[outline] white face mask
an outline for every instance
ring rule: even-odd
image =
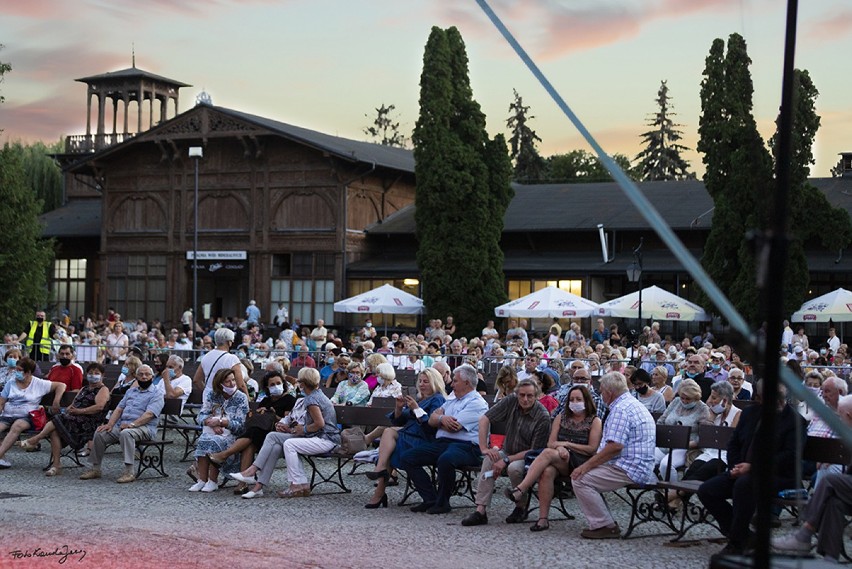
[[[570,402],[569,405],[569,409],[574,413],[580,413],[585,411],[585,403],[581,402]]]
[[[222,386],[223,392],[228,395],[230,396],[234,394],[237,390],[236,386],[232,387]]]
[[[380,385],[384,385],[385,381],[382,377],[378,377],[377,380],[377,384]]]
[[[724,411],[725,407],[723,403],[719,402],[710,409],[716,414],[720,414]]]
[[[280,385],[273,385],[269,387],[269,391],[270,395],[274,396],[278,396],[283,395],[284,390],[282,385],[278,384]]]

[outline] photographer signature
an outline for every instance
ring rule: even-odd
[[[86,555],[86,551],[82,549],[76,549],[72,548],[67,545],[56,546],[53,550],[48,550],[37,547],[32,550],[13,550],[8,553],[13,559],[40,558],[57,557],[58,564],[63,564],[71,557],[79,556],[78,562],[83,560]]]

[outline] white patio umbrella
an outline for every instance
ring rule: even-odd
[[[554,317],[559,318],[583,318],[588,317],[597,311],[599,306],[593,302],[553,286],[549,286],[540,290],[495,308],[495,315],[499,317],[540,318]]]
[[[710,317],[703,308],[656,286],[651,286],[642,290],[642,319],[685,321],[710,321]],[[639,290],[629,294],[601,304],[597,315],[625,318],[639,318]]]
[[[334,303],[334,312],[371,314],[369,313],[395,314],[420,314],[424,312],[425,307],[422,299],[388,284],[384,284],[380,287],[352,297]],[[385,332],[387,332],[387,320],[385,320]]]
[[[852,321],[852,292],[845,289],[841,288],[834,291],[805,302],[791,317],[792,322],[827,322],[831,320],[835,322],[845,322]]]

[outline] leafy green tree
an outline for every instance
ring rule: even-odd
[[[513,178],[516,182],[527,183],[532,183],[542,180],[545,168],[545,162],[537,150],[536,145],[541,139],[528,123],[534,116],[529,114],[530,107],[524,104],[521,96],[513,88],[514,100],[509,106],[510,117],[507,121],[507,126],[511,132],[509,140],[511,157],[515,162]]]
[[[583,150],[573,150],[563,154],[552,155],[546,159],[547,166],[546,181],[553,183],[588,183],[613,181],[612,177],[596,156],[590,152]],[[630,159],[625,155],[617,153],[611,157],[632,180],[637,180],[637,172],[631,164]]]
[[[384,146],[405,147],[406,143],[406,138],[399,130],[400,126],[400,122],[393,119],[391,115],[395,109],[394,105],[386,105],[382,102],[381,106],[375,109],[376,115],[372,125],[365,128],[363,132]],[[370,118],[366,113],[365,117]]]
[[[645,149],[635,157],[639,162],[636,167],[642,180],[678,180],[695,178],[694,174],[689,172],[689,162],[682,158],[681,153],[690,149],[678,142],[682,139],[682,132],[677,127],[684,126],[674,122],[673,117],[677,114],[672,111],[666,81],[661,81],[661,86],[658,92],[657,102],[659,110],[649,118],[648,126],[653,128],[641,135]]]
[[[796,69],[794,73],[794,101],[790,164],[790,223],[792,235],[785,285],[785,313],[793,313],[804,301],[809,282],[809,274],[804,249],[805,243],[819,241],[823,247],[833,251],[844,249],[852,242],[852,223],[846,210],[831,206],[824,194],[809,183],[810,167],[814,163],[813,144],[822,119],[816,113],[816,100],[819,93],[807,71]],[[776,165],[779,159],[777,152],[778,132],[769,140]]]
[[[11,143],[11,147],[20,154],[25,177],[28,186],[36,197],[40,200],[43,205],[42,213],[53,210],[61,205],[62,199],[62,175],[60,167],[49,155],[62,152],[64,143],[60,140],[53,144],[47,145],[40,141],[30,145],[25,145],[20,142]]]
[[[42,308],[47,297],[46,280],[47,271],[53,259],[53,243],[41,238],[42,228],[38,218],[42,205],[38,199],[34,197],[26,179],[21,148],[10,147],[7,143],[0,152],[0,202],[3,206],[0,210],[0,223],[10,230],[0,250],[0,289],[3,293],[0,297],[0,333],[12,332],[17,333],[23,330],[36,308]],[[9,64],[0,62],[0,83],[11,68]],[[0,94],[0,104],[5,99]]]
[[[463,39],[456,28],[443,29],[433,26],[425,48],[420,85],[420,113],[413,136],[417,183],[416,216],[418,244],[417,259],[423,282],[424,301],[431,316],[440,318],[452,313],[461,334],[476,333],[493,313],[493,308],[506,300],[503,271],[503,255],[499,245],[505,211],[514,194],[510,186],[511,164],[503,136],[489,139],[485,127],[485,116],[473,96],[468,75],[468,62]]]
[[[752,113],[753,85],[749,70],[750,63],[745,40],[737,34],[729,36],[726,53],[724,43],[720,38],[714,41],[706,61],[701,88],[702,113],[699,122],[699,151],[706,167],[704,181],[715,207],[711,230],[705,245],[702,265],[748,322],[756,323],[759,315],[760,299],[756,283],[756,264],[753,243],[746,238],[748,232],[766,229],[773,185],[771,156],[758,132]]]

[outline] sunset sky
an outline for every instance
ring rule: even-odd
[[[472,0],[0,0],[0,60],[14,66],[0,87],[7,102],[0,107],[0,140],[53,141],[63,135],[85,133],[86,87],[73,79],[130,67],[133,44],[138,68],[194,85],[181,91],[180,111],[191,108],[199,91],[206,90],[216,104],[352,139],[365,140],[364,130],[380,103],[393,104],[407,136],[417,117],[423,47],[432,26],[458,26],[467,44],[473,93],[487,115],[490,134],[504,131],[514,87],[536,115],[532,125],[543,140],[541,154],[549,155],[587,146]],[[785,7],[783,0],[491,0],[491,5],[607,151],[635,156],[661,80],[666,78],[687,146],[695,148],[700,105],[699,90],[704,61],[713,39],[740,32],[748,43],[755,89],[755,116],[764,138],[772,133],[780,99]],[[819,0],[800,3],[797,67],[808,69],[821,93],[817,106],[823,122],[817,139],[815,176],[827,176],[840,151],[852,151],[852,1]],[[703,171],[698,153],[687,154],[697,171]]]

